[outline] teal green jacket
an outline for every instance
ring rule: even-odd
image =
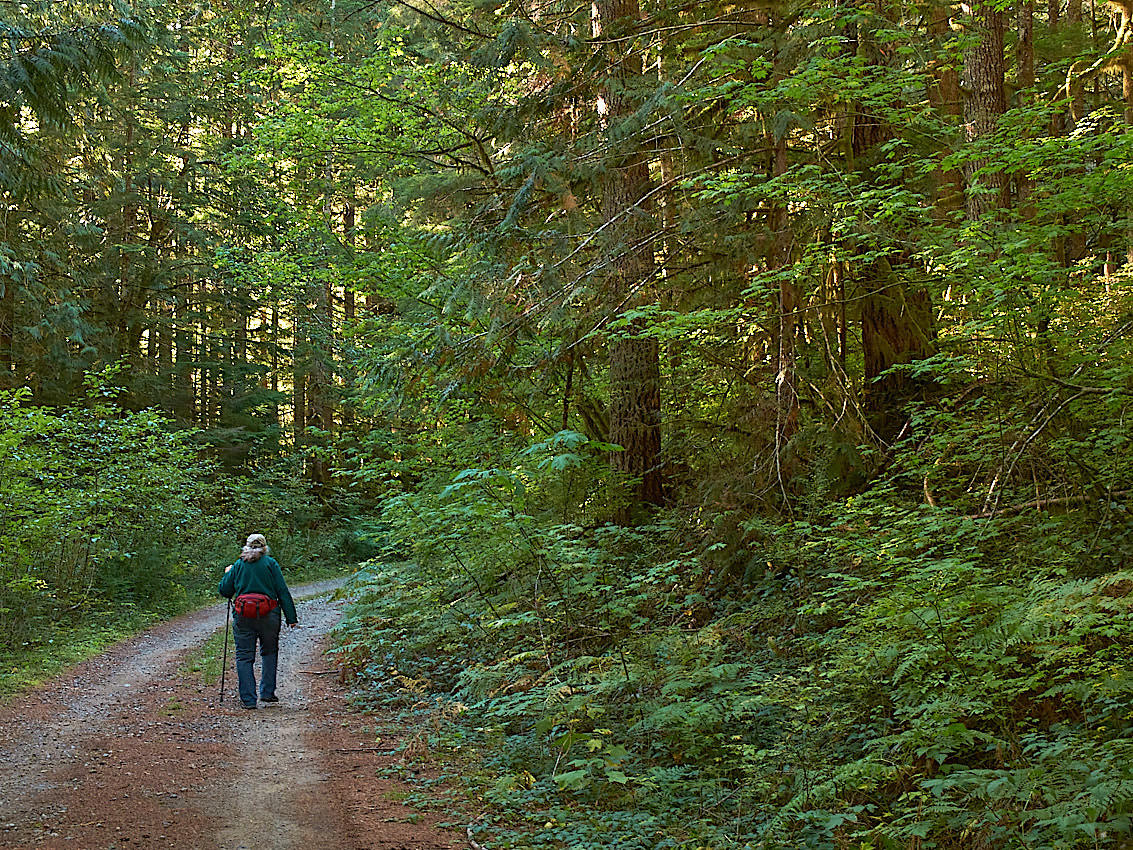
[[[219,594],[230,599],[245,593],[260,593],[278,601],[282,608],[287,623],[292,626],[298,621],[292,597],[283,577],[279,564],[272,558],[266,554],[251,563],[240,559],[224,575],[217,586]]]

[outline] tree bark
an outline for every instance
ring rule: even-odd
[[[1026,93],[1035,85],[1034,20],[1035,6],[1033,0],[1026,0],[1018,5],[1018,39],[1016,49],[1017,80],[1020,91],[1020,104],[1030,104],[1033,100],[1033,95]]]
[[[187,274],[180,276],[180,283],[175,297],[173,334],[175,347],[173,373],[174,406],[177,417],[184,423],[195,423],[197,419],[194,384],[195,360],[194,330],[191,318],[193,306],[193,279]]]
[[[0,297],[0,389],[11,389],[16,384],[14,343],[15,335],[15,284],[10,278],[0,283],[3,288],[3,293]]]
[[[1024,107],[1032,104],[1034,100],[1033,89],[1035,85],[1034,22],[1035,7],[1033,0],[1024,0],[1018,6],[1018,33],[1016,51],[1016,75],[1020,91],[1019,96],[1019,106]],[[1034,206],[1031,202],[1034,182],[1026,171],[1020,171],[1016,178],[1016,193],[1023,217],[1029,219],[1034,218]]]
[[[861,303],[862,342],[864,365],[863,383],[865,388],[864,406],[873,416],[872,428],[884,439],[891,439],[900,427],[901,407],[910,400],[916,389],[916,382],[907,374],[900,372],[886,374],[892,367],[925,358],[932,353],[932,304],[925,290],[910,290],[906,282],[900,279],[886,260],[881,259],[871,267],[865,285],[865,295]]]
[[[974,0],[962,6],[965,14],[965,26],[976,38],[964,53],[964,73],[968,96],[965,105],[966,134],[969,142],[974,143],[991,135],[997,129],[999,118],[1006,110],[1004,41],[1005,29],[1005,13],[996,9],[988,0]],[[1003,207],[1006,184],[1005,174],[994,170],[976,177],[976,172],[990,163],[990,158],[982,158],[968,163],[963,167],[967,191],[966,208],[969,220],[977,220],[987,213]]]
[[[280,315],[278,305],[273,303],[270,310],[270,335],[269,339],[270,359],[270,375],[268,384],[272,392],[272,401],[268,418],[269,423],[273,425],[280,425],[280,406],[279,402],[280,376],[279,350],[280,344]]]
[[[778,297],[779,321],[775,376],[777,408],[776,435],[776,452],[779,457],[787,443],[798,429],[799,402],[798,397],[795,336],[799,323],[797,290],[794,281],[784,274],[780,281]],[[773,243],[769,259],[769,268],[776,269],[786,266],[790,256],[792,236],[788,211],[783,204],[778,204],[771,213],[770,222]],[[771,169],[776,178],[781,177],[787,172],[787,142],[785,137],[773,141],[773,160]]]
[[[650,181],[647,162],[641,152],[627,140],[610,141],[610,126],[631,116],[635,108],[626,90],[643,76],[642,58],[638,52],[610,43],[597,108],[610,148],[602,188],[601,211],[610,246],[608,286],[609,304],[621,312],[648,301],[645,291],[654,272],[647,197]],[[658,341],[646,335],[641,324],[635,321],[611,340],[608,350],[610,375],[609,441],[624,448],[612,454],[613,468],[620,476],[638,482],[631,504],[615,513],[618,522],[628,523],[636,505],[660,505],[663,501],[660,461],[661,439],[661,407]],[[640,17],[638,0],[599,0],[593,7],[593,33],[597,40],[630,32]]]
[[[884,440],[891,439],[897,432],[903,419],[903,407],[912,397],[915,387],[905,374],[885,374],[891,367],[923,358],[930,352],[932,310],[927,290],[911,288],[909,281],[914,275],[895,272],[890,262],[908,262],[907,258],[894,253],[890,257],[856,263],[851,268],[858,303],[864,365],[862,403],[874,432]],[[929,68],[928,99],[950,122],[961,120],[962,112],[960,78],[941,44],[942,60]],[[854,131],[851,147],[855,161],[873,159],[872,151],[892,139],[898,131],[872,116],[866,127]],[[962,203],[963,177],[957,170],[937,174],[935,205],[939,216],[945,218]],[[927,30],[941,42],[948,39],[950,7],[931,9]]]
[[[1072,86],[1071,121],[1071,128],[1085,116],[1085,96],[1084,87],[1080,86]],[[1079,29],[1082,22],[1082,0],[1068,0],[1066,14],[1066,25],[1074,29]]]
[[[305,441],[307,413],[306,382],[306,367],[301,358],[299,342],[297,337],[294,342],[293,365],[293,444],[296,451],[300,451]]]
[[[351,187],[348,193],[348,198],[343,207],[343,241],[352,259],[354,255],[356,230],[356,217],[354,195],[354,191]],[[356,308],[355,293],[351,285],[347,284],[343,290],[343,318],[345,326],[350,327],[354,323],[356,316]],[[349,397],[343,399],[341,418],[344,427],[353,426],[355,419],[354,406]],[[349,370],[347,379],[348,385],[348,392],[355,382],[355,374],[354,370]],[[349,359],[344,356],[344,361]]]
[[[928,66],[931,76],[928,86],[928,101],[949,124],[959,125],[963,119],[963,105],[960,74],[948,55],[944,55],[944,44],[951,36],[950,5],[930,8],[927,33],[935,40],[942,55]],[[960,169],[938,170],[935,176],[935,209],[943,216],[962,207],[964,200],[964,176]]]
[[[198,412],[200,425],[204,428],[208,428],[213,424],[212,409],[212,402],[215,395],[215,370],[213,364],[215,353],[214,347],[210,342],[210,335],[207,323],[202,323],[201,330],[201,340],[199,351],[201,357],[199,387]]]
[[[1128,45],[1122,67],[1122,77],[1124,101],[1124,117],[1126,125],[1133,125],[1133,56]],[[1133,226],[1126,230],[1125,236],[1126,244],[1126,263],[1133,268]],[[1133,214],[1133,199],[1127,199],[1126,203],[1127,211]],[[1127,26],[1129,21],[1124,22]]]
[[[323,338],[314,340],[307,384],[308,388],[307,407],[314,427],[327,434],[334,430],[334,408],[332,387],[334,331],[333,299],[329,282],[316,284],[316,301],[315,306],[320,324],[324,327]],[[311,467],[312,479],[317,485],[328,485],[331,479],[330,467],[323,455],[319,454],[313,458]],[[327,448],[329,444],[327,437],[319,436],[317,442],[320,448]]]

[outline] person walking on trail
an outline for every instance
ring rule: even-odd
[[[271,557],[265,537],[261,534],[252,534],[247,539],[238,561],[227,568],[218,586],[218,593],[232,601],[235,656],[241,702],[245,709],[255,709],[257,705],[256,681],[253,668],[257,641],[259,642],[262,666],[258,700],[267,703],[277,702],[276,686],[281,610],[289,627],[295,627],[298,623],[294,602],[282,574],[279,564]]]

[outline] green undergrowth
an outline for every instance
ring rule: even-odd
[[[888,482],[851,499],[815,501],[802,518],[776,519],[670,512],[639,528],[563,524],[529,507],[552,500],[529,468],[457,476],[478,484],[413,499],[412,511],[391,503],[385,516],[418,559],[372,563],[353,581],[354,602],[338,631],[338,656],[356,678],[361,703],[399,712],[415,731],[405,748],[407,759],[427,752],[468,788],[473,835],[489,850],[560,848],[1071,848],[1128,846],[1133,805],[1133,677],[1126,666],[1133,637],[1133,542],[1121,503],[1100,500],[1055,513],[1011,511],[994,517],[924,504]]]
[[[415,722],[415,740],[471,785],[472,796],[484,801],[477,828],[489,847],[907,847],[921,838],[938,847],[1050,847],[1121,846],[1133,797],[1133,684],[1124,662],[1133,631],[1133,572],[1082,580],[1055,575],[1026,582],[982,581],[961,571],[953,582],[932,574],[910,576],[886,593],[846,574],[811,577],[802,591],[790,575],[769,580],[744,603],[706,603],[697,591],[672,593],[679,579],[663,571],[656,583],[598,586],[611,601],[569,627],[554,617],[498,611],[471,622],[442,588],[421,582],[420,570],[407,563],[374,566],[356,586],[357,604],[340,631],[340,654],[361,681],[364,703],[400,710]],[[646,626],[636,618],[645,609],[654,622],[663,610],[668,627]]]
[[[152,617],[136,615],[112,620],[103,620],[99,625],[83,620],[67,625],[57,625],[51,628],[49,637],[19,646],[0,650],[0,703],[7,702],[16,695],[45,682],[72,666],[98,654],[114,644],[135,634],[156,620]]]

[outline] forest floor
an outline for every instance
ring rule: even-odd
[[[442,814],[412,810],[401,802],[413,790],[385,769],[398,767],[397,741],[373,732],[374,720],[348,705],[347,692],[323,654],[328,630],[338,620],[342,604],[326,595],[333,583],[295,588],[300,625],[281,634],[278,702],[250,711],[240,708],[230,648],[224,703],[218,701],[219,689],[186,670],[187,658],[226,623],[224,607],[219,604],[171,621],[119,645],[0,710],[0,849],[33,847],[51,850],[114,850],[176,847],[187,850],[437,850],[468,846],[461,831],[438,827]]]

